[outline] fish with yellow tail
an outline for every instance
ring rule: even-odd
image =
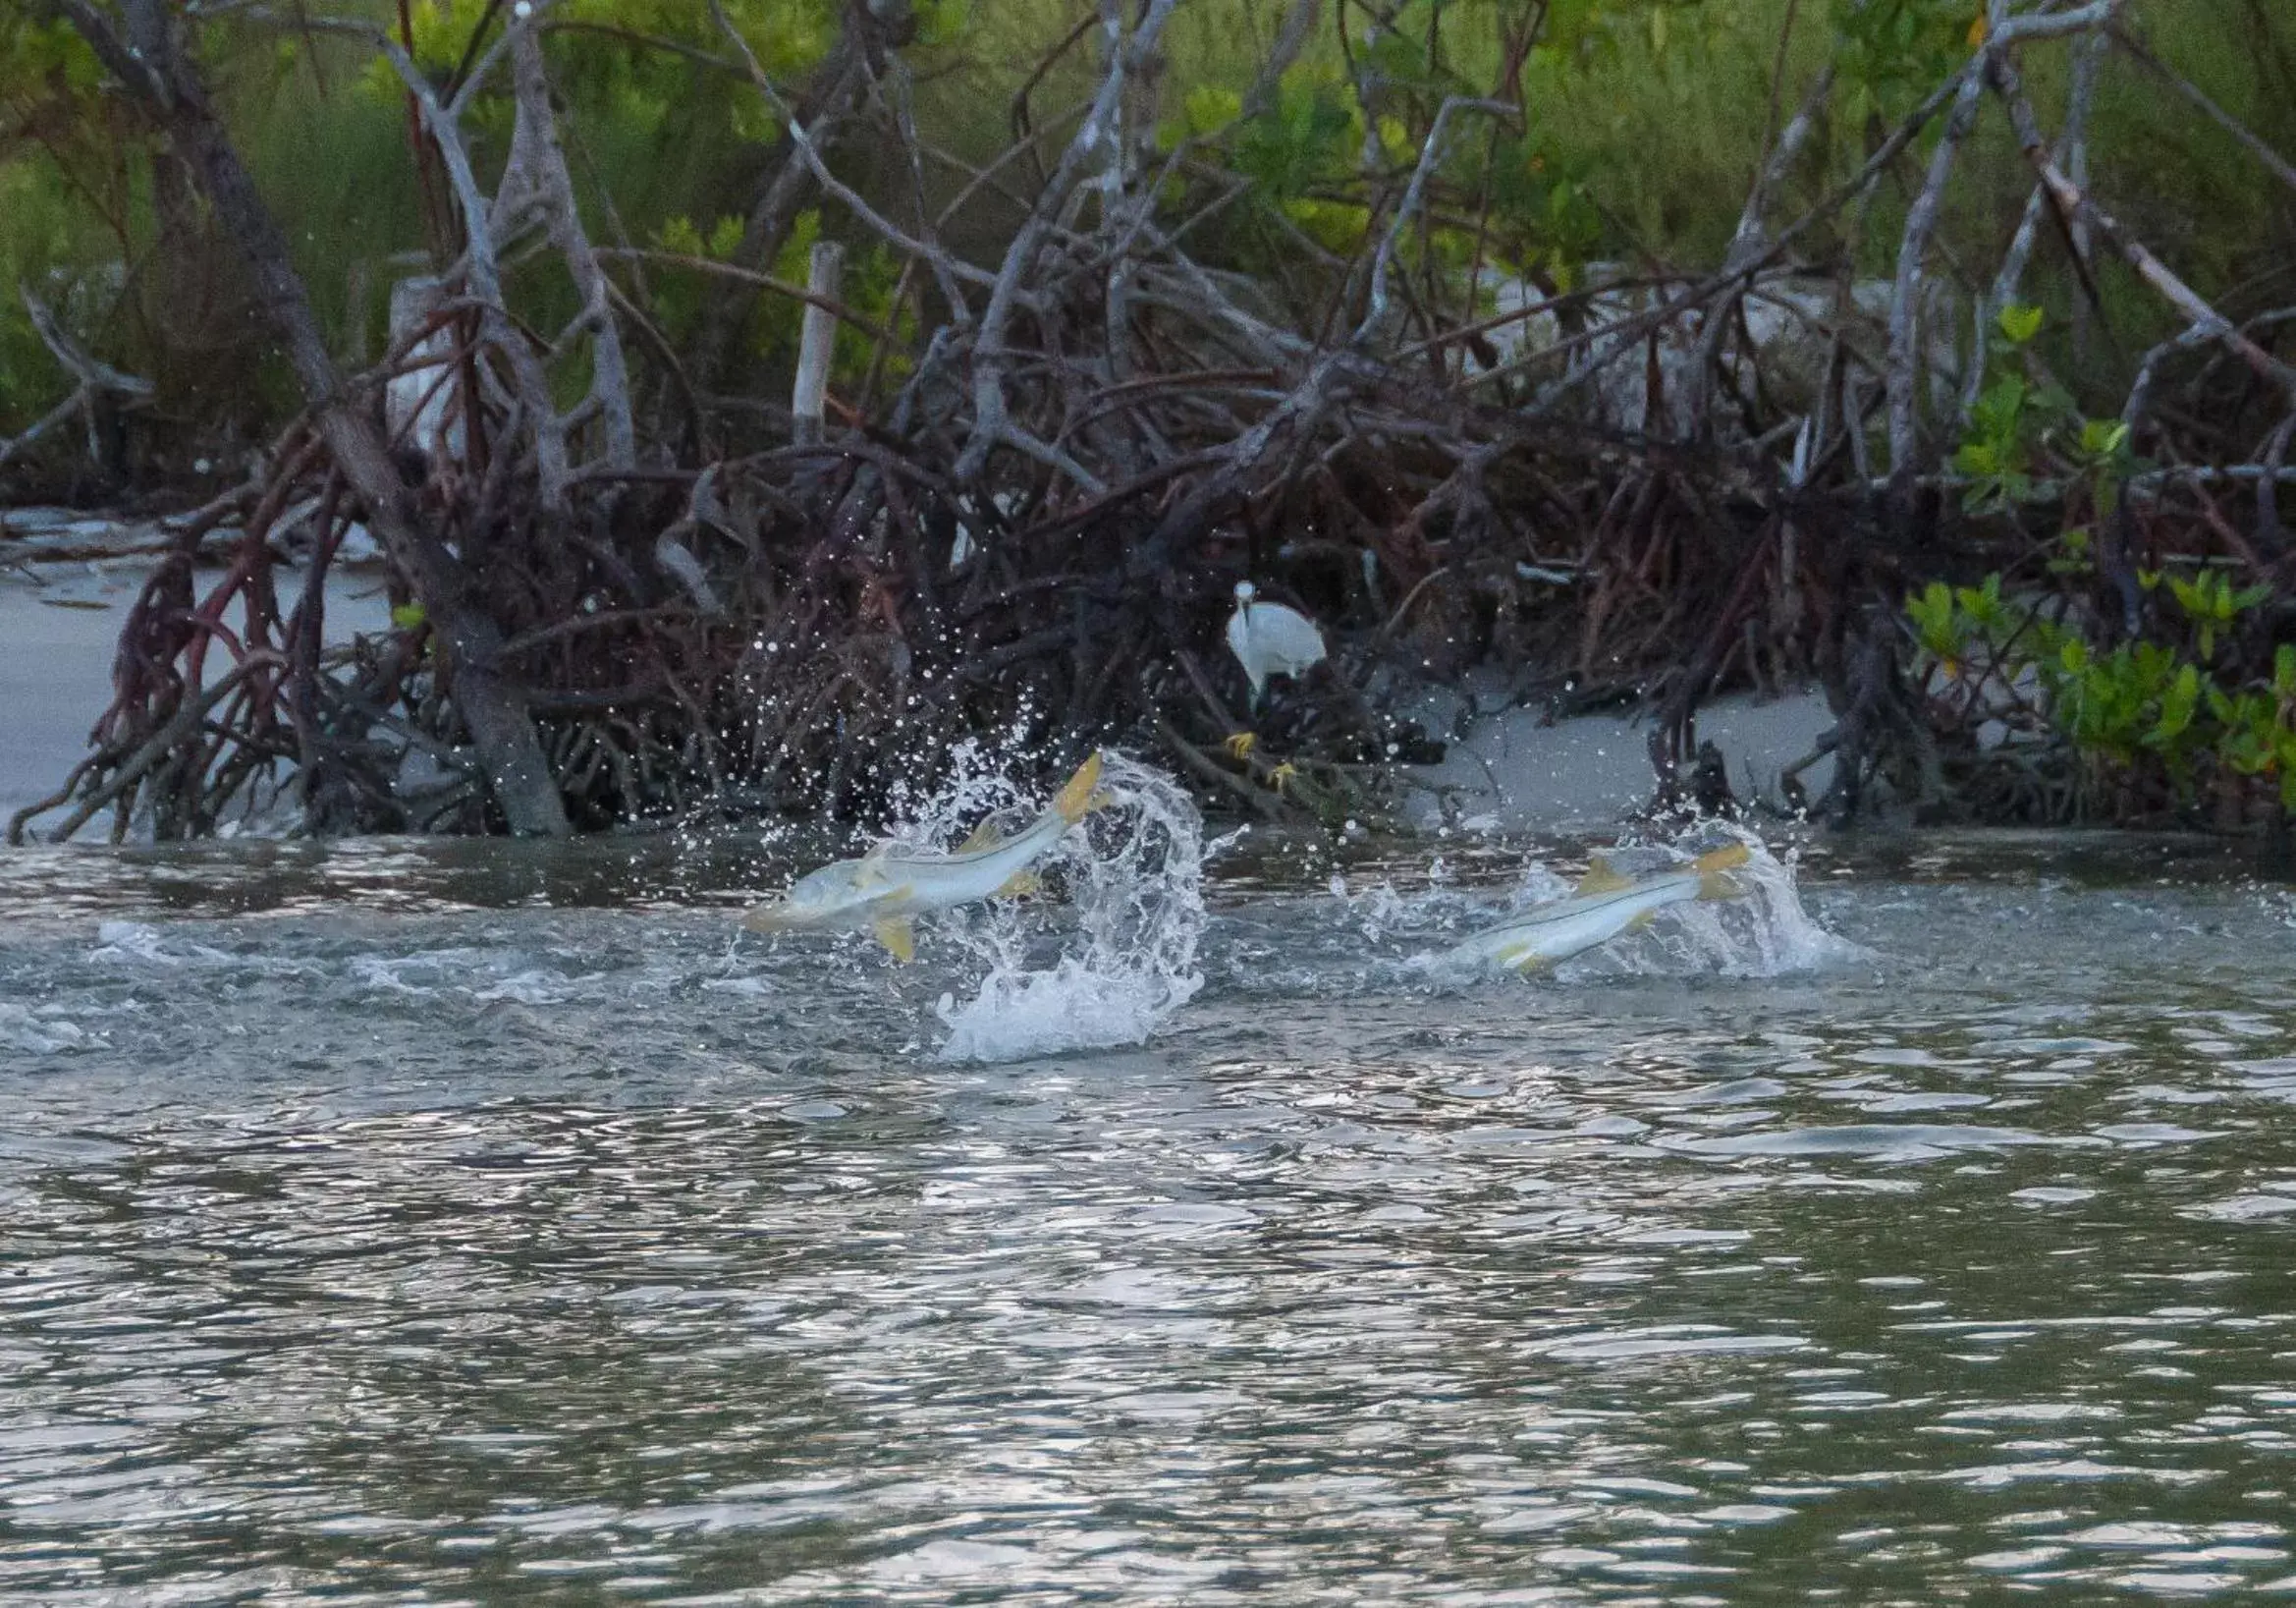
[[[1014,897],[1034,890],[1035,879],[1030,867],[1057,846],[1077,821],[1109,802],[1109,795],[1098,787],[1104,760],[1097,751],[1078,768],[1037,819],[1007,838],[987,821],[953,852],[914,855],[884,844],[862,857],[822,866],[795,881],[785,893],[745,913],[743,926],[758,932],[846,930],[866,927],[903,964],[914,958],[914,915],[997,897]]]
[[[1524,971],[1562,961],[1648,923],[1657,911],[1671,904],[1728,899],[1745,891],[1729,871],[1748,862],[1750,852],[1744,844],[1729,844],[1673,870],[1633,877],[1619,873],[1599,856],[1569,897],[1538,905],[1454,946],[1444,958],[1450,963]]]

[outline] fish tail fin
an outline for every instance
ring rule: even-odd
[[[958,844],[953,853],[958,855],[989,852],[1001,846],[1004,840],[993,815],[982,819],[967,837]]]
[[[1737,897],[1745,891],[1742,883],[1728,872],[1750,861],[1751,852],[1745,844],[1734,843],[1695,859],[1691,867],[1699,876],[1698,900],[1715,901]]]
[[[1055,797],[1052,807],[1065,823],[1072,825],[1105,801],[1096,795],[1103,764],[1103,755],[1096,750],[1077,770]]]
[[[752,908],[744,913],[740,924],[743,929],[753,932],[770,933],[781,930],[780,913],[776,905],[764,904]]]

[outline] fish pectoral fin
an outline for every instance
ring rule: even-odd
[[[915,958],[914,924],[906,917],[885,917],[874,924],[874,936],[901,964],[910,964]]]
[[[1728,873],[1732,869],[1746,864],[1752,857],[1748,846],[1742,843],[1734,843],[1695,859],[1691,866],[1699,875],[1698,900],[1709,902],[1736,897],[1745,892],[1744,884]]]
[[[1034,871],[1025,869],[1015,873],[989,895],[993,899],[1018,899],[1036,896],[1045,891],[1042,877]]]
[[[1052,806],[1064,821],[1072,825],[1095,807],[1094,802],[1103,766],[1103,756],[1097,749],[1076,771],[1056,796]]]
[[[1500,967],[1521,974],[1527,974],[1540,969],[1546,964],[1545,959],[1532,946],[1519,949],[1502,950],[1497,957]]]
[[[1632,881],[1613,867],[1606,857],[1598,855],[1590,859],[1588,869],[1574,890],[1576,896],[1585,896],[1620,891],[1633,886]]]
[[[989,851],[999,846],[1005,841],[992,816],[984,818],[953,853],[960,855]]]
[[[1628,932],[1641,930],[1651,925],[1655,917],[1655,911],[1642,911],[1629,919],[1621,930]]]

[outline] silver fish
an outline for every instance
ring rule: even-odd
[[[1675,903],[1732,898],[1744,890],[1728,872],[1751,859],[1744,844],[1732,844],[1701,857],[1679,869],[1636,877],[1624,876],[1598,856],[1574,893],[1564,899],[1544,903],[1467,938],[1446,953],[1444,960],[1451,965],[1495,967],[1520,971],[1558,963],[1648,922],[1657,910]]]
[[[1010,838],[1001,838],[987,822],[954,852],[934,855],[898,854],[887,844],[860,858],[827,864],[798,879],[785,893],[745,913],[743,926],[759,932],[841,930],[869,926],[888,950],[904,963],[914,958],[913,916],[922,913],[1032,890],[1034,878],[1028,867],[1052,850],[1083,816],[1109,801],[1098,785],[1104,761],[1097,751],[1080,766],[1037,819]]]

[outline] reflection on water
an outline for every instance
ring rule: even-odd
[[[1099,1599],[1784,1602],[1831,1588],[1858,1602],[2296,1588],[2296,918],[2286,892],[2236,875],[2081,862],[2054,840],[2000,855],[1934,847],[1805,865],[1811,912],[1865,952],[1822,970],[1752,980],[1648,954],[1556,981],[1438,990],[1398,964],[1417,942],[1503,900],[1513,859],[1462,858],[1431,892],[1424,857],[1332,868],[1271,855],[1212,888],[1203,991],[1148,1048],[981,1068],[937,1061],[935,1006],[967,958],[946,945],[900,972],[859,942],[737,940],[719,910],[758,876],[630,839],[553,858],[467,847],[0,858],[0,1597],[29,1601]]]

